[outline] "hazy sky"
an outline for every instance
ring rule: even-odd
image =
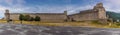
[[[1,19],[4,15],[4,11],[5,9],[9,9],[11,13],[27,13],[25,12],[30,13],[63,13],[63,11],[67,10],[69,14],[77,13],[78,12],[82,10],[85,10],[93,8],[94,5],[95,7],[96,3],[102,2],[103,3],[106,10],[109,11],[120,12],[120,0],[0,0],[0,15],[1,13],[0,17]]]

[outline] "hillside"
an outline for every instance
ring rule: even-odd
[[[119,20],[120,20],[120,13],[110,12],[112,11],[107,11],[107,15],[110,15],[108,16],[114,20],[114,21]]]

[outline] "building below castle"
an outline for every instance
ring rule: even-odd
[[[19,20],[19,18],[20,14],[25,14],[29,15],[33,17],[38,16],[41,18],[41,21],[46,22],[65,22],[66,20],[69,21],[86,21],[99,20],[101,22],[106,22],[107,20],[107,18],[105,8],[104,8],[102,3],[99,3],[95,5],[93,9],[88,10],[80,11],[80,13],[73,14],[69,15],[67,15],[67,11],[64,11],[64,13],[13,13],[9,13],[9,10],[6,10],[5,17],[6,20],[10,19],[15,20]]]

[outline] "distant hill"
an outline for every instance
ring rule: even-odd
[[[113,19],[114,21],[119,20],[120,20],[120,13],[116,13],[111,11],[107,11],[106,14],[110,16],[109,17]]]

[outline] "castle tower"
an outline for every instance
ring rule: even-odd
[[[64,14],[67,15],[67,11],[64,11]]]
[[[67,17],[68,19],[67,15],[67,11],[65,9],[64,13],[65,17],[65,21],[69,21],[68,20]]]
[[[5,18],[7,21],[10,20],[10,14],[8,9],[6,10],[5,11]]]
[[[102,3],[99,3],[96,5],[98,9],[98,13],[99,19],[106,19],[107,18],[105,8],[104,8]]]
[[[104,8],[102,3],[100,3],[96,4],[96,6],[94,8],[94,10],[98,12],[98,19],[103,22],[103,21],[107,22],[107,18],[105,8]]]

